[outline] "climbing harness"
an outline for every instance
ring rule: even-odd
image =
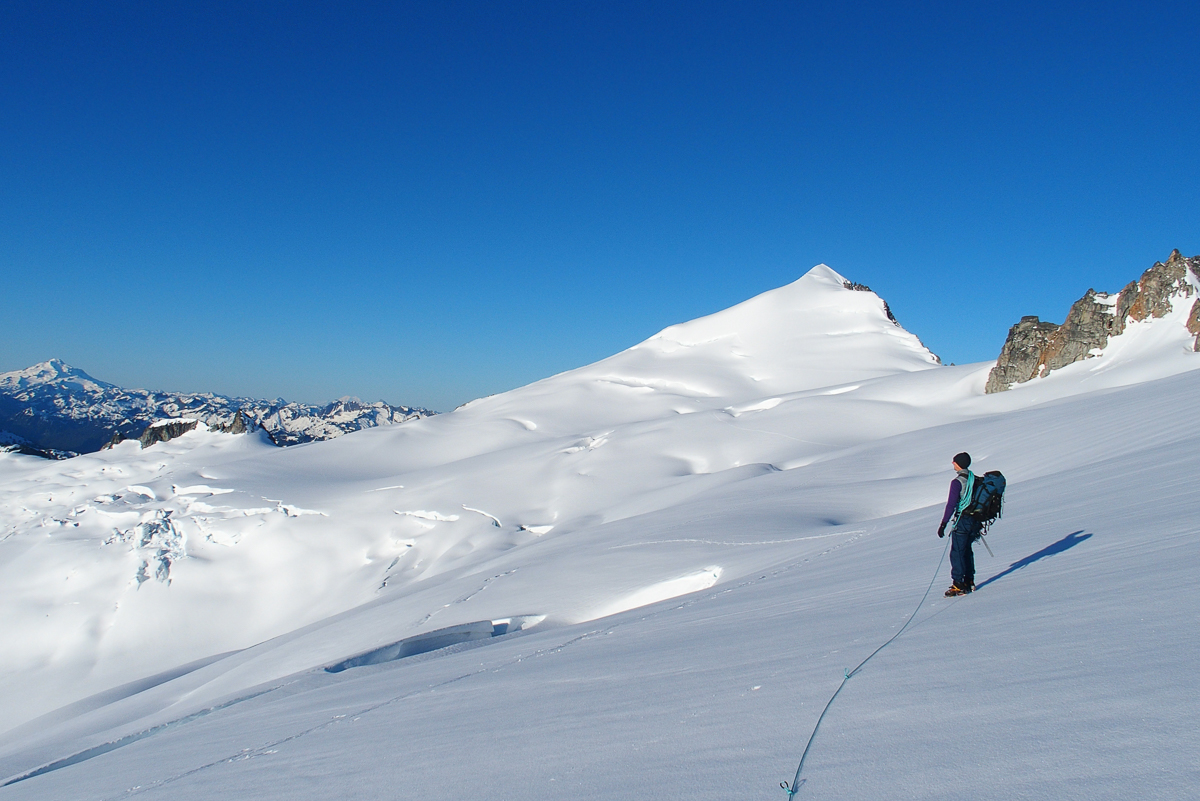
[[[789,801],[794,797],[803,781],[800,777],[804,764],[824,717],[848,680],[855,675],[877,654],[899,637],[908,627],[927,598],[937,578],[949,547],[949,540],[938,561],[938,565],[922,598],[903,626],[890,638],[868,656],[853,669],[844,669],[844,677],[819,716],[801,757],[793,780],[790,785],[787,781],[780,782],[780,787],[787,792]]]

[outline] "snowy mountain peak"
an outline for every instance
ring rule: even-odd
[[[54,358],[25,369],[0,374],[0,388],[10,389],[20,389],[50,384],[93,391],[104,388],[112,388],[114,385],[96,380],[82,370],[72,367],[59,359]]]
[[[706,410],[717,411],[748,402],[778,402],[786,395],[938,367],[940,360],[893,320],[884,301],[866,288],[850,282],[825,265],[819,265],[794,282],[763,293],[724,310],[666,328],[633,347],[602,360],[460,408],[454,415],[496,420],[509,414],[526,431],[557,435],[592,433],[635,421],[659,420]]]
[[[803,281],[816,282],[822,282],[831,286],[842,287],[846,284],[847,279],[825,264],[822,263],[815,266],[793,284],[799,283]]]
[[[710,369],[723,362],[727,370],[749,379],[754,386],[750,394],[795,391],[936,366],[940,361],[913,336],[896,323],[883,299],[865,287],[852,283],[823,263],[790,284],[768,291],[722,311],[667,328],[631,349],[599,364],[631,359],[625,355],[637,351],[656,353],[667,358],[641,368],[662,374],[675,371],[688,352]],[[724,396],[727,391],[713,391]]]
[[[690,346],[736,335],[744,342],[750,339],[778,340],[798,335],[835,335],[869,332],[894,323],[883,300],[867,288],[849,281],[827,266],[820,264],[790,284],[763,293],[722,311],[684,323],[671,326],[647,340],[643,345],[659,340]],[[851,289],[867,290],[858,293]]]

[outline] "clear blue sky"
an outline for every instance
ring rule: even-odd
[[[1174,248],[1200,254],[1200,60],[1195,55],[1200,3],[657,3],[643,2],[454,3],[4,3],[0,26],[0,372],[57,356],[119,385],[323,401],[345,394],[441,409],[603,358],[677,322],[707,314],[788,282],[821,261],[886,297],[901,322],[948,362],[994,359],[1009,326],[1025,313],[1057,321],[1088,287],[1115,291]]]

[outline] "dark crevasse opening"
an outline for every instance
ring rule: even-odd
[[[422,654],[467,642],[490,639],[530,628],[545,619],[543,615],[525,615],[493,620],[485,620],[448,627],[408,637],[398,641],[354,656],[325,668],[328,673],[338,673],[350,668],[384,663]]]

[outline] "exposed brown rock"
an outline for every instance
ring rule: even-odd
[[[1042,364],[1041,358],[1059,328],[1057,324],[1049,322],[1041,322],[1037,316],[1026,316],[1011,328],[995,368],[990,372],[985,392],[990,393],[1008,389],[1012,384],[1025,382],[1038,375]]]
[[[1114,305],[1118,306],[1124,291],[1113,305],[1111,296],[1098,294],[1090,288],[1085,296],[1073,305],[1063,325],[1059,327],[1040,359],[1040,375],[1088,357],[1094,349],[1102,349],[1118,326],[1119,310],[1114,311]]]
[[[1176,248],[1165,263],[1159,262],[1144,272],[1139,281],[1130,283],[1116,296],[1097,293],[1091,289],[1073,305],[1063,325],[1041,322],[1035,317],[1025,317],[1011,329],[995,366],[989,375],[985,393],[997,392],[1094,355],[1108,344],[1109,338],[1122,333],[1129,322],[1163,317],[1172,310],[1173,298],[1195,295],[1197,291],[1187,277],[1190,269],[1194,281],[1200,277],[1200,256],[1185,259]],[[1194,351],[1200,351],[1200,299],[1193,306],[1187,329],[1195,336]]]
[[[1192,308],[1187,323],[1187,330],[1196,336],[1193,352],[1200,352],[1200,299],[1197,299]]]
[[[1160,318],[1171,310],[1171,298],[1178,294],[1181,286],[1189,288],[1185,279],[1190,260],[1183,258],[1178,250],[1174,250],[1166,263],[1157,263],[1144,273],[1137,285],[1137,296],[1129,306],[1128,317],[1136,321],[1142,321],[1150,317]]]

